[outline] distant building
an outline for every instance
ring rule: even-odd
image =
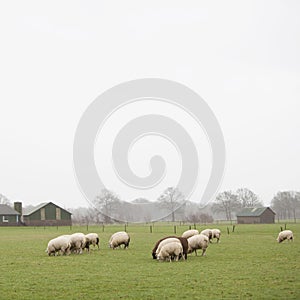
[[[263,224],[275,223],[275,212],[269,207],[261,207],[257,208],[244,208],[239,212],[237,214],[237,223],[240,224],[254,224],[265,223]]]
[[[68,226],[72,225],[72,220],[71,218],[72,214],[66,210],[51,202],[45,202],[47,203],[42,203],[28,211],[25,211],[23,215],[23,221],[25,225],[32,226]]]
[[[0,226],[16,226],[20,224],[20,218],[21,214],[17,211],[8,205],[4,204],[0,204]]]

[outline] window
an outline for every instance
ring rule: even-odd
[[[6,217],[8,216],[3,216],[2,221],[4,223],[9,222],[8,218]]]
[[[61,209],[60,208],[56,208],[56,220],[61,220]]]
[[[41,208],[40,212],[41,214],[41,220],[45,220],[46,219],[45,216],[45,208]]]

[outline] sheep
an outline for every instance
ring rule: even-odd
[[[159,243],[159,244],[156,251],[156,256],[157,256],[163,246],[167,244],[172,242],[176,242],[181,243],[179,240],[179,238],[178,240],[175,236],[175,238],[169,238],[165,239]]]
[[[188,243],[187,239],[183,237],[172,236],[168,236],[166,237],[165,237],[156,242],[156,243],[153,249],[152,250],[152,255],[153,259],[157,259],[156,251],[160,243],[164,240],[170,238],[175,238],[179,240],[181,242],[183,249],[184,258],[187,259]]]
[[[194,235],[199,234],[199,231],[195,229],[190,229],[192,230],[188,230],[183,233],[182,236],[183,237],[188,239],[190,237]]]
[[[217,239],[217,243],[219,243],[220,238],[221,234],[221,231],[218,229],[212,229],[212,239],[216,238]]]
[[[275,239],[279,242],[277,243],[280,243],[287,239],[288,240],[290,241],[291,240],[293,241],[294,240],[293,233],[291,230],[283,230],[285,231],[281,231],[278,235],[277,239]]]
[[[81,254],[83,249],[85,248],[86,243],[86,239],[84,234],[82,233],[73,233],[75,234],[67,235],[63,235],[63,237],[65,237],[69,238],[71,245],[71,251],[78,254]]]
[[[47,252],[49,256],[52,254],[55,256],[60,250],[61,252],[61,254],[65,254],[69,255],[70,253],[71,246],[70,239],[67,237],[63,236],[59,236],[59,237],[53,239],[48,242],[48,245],[46,250],[44,251]]]
[[[197,255],[197,249],[202,249],[202,256],[205,256],[206,254],[206,250],[209,244],[209,239],[206,235],[200,234],[196,235],[195,235],[189,238],[188,239],[188,253],[191,253],[195,251],[196,257]]]
[[[100,248],[99,241],[99,237],[97,233],[90,233],[85,235],[86,240],[85,249],[86,247],[89,252],[89,246],[92,245],[94,246],[94,249],[97,244],[99,250]]]
[[[212,238],[212,230],[210,229],[207,229],[203,230],[199,233],[205,235],[209,238],[209,242],[211,242]]]
[[[175,261],[178,261],[180,254],[184,259],[183,253],[183,249],[181,244],[178,240],[178,242],[174,241],[176,242],[170,242],[163,245],[157,255],[157,259],[160,260],[169,260],[169,262],[171,262],[173,256]]]
[[[121,246],[123,243],[124,245],[124,249],[125,249],[129,247],[130,237],[127,232],[121,231],[122,232],[117,232],[112,235],[109,241],[109,247],[113,249],[114,249]]]

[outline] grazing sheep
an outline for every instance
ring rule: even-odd
[[[183,237],[188,239],[190,237],[194,235],[199,234],[199,231],[195,229],[190,229],[192,230],[188,230],[183,233],[182,236]]]
[[[60,250],[62,255],[65,254],[69,255],[71,246],[70,239],[67,237],[63,236],[59,236],[59,237],[53,239],[48,242],[48,244],[47,248],[45,252],[47,252],[49,256],[52,254],[55,256]]]
[[[202,231],[199,233],[205,235],[209,238],[209,242],[211,242],[212,238],[212,230],[210,229],[206,229]]]
[[[121,246],[123,243],[124,245],[124,249],[129,247],[130,237],[127,232],[121,231],[123,232],[117,232],[112,235],[109,241],[109,247],[114,249]]]
[[[86,243],[86,239],[84,234],[82,233],[73,233],[75,234],[67,235],[63,235],[63,237],[68,237],[70,241],[71,245],[71,252],[78,253],[76,254],[81,254],[83,250],[85,247]]]
[[[209,239],[206,235],[200,234],[196,235],[195,235],[189,238],[188,239],[188,253],[196,252],[195,253],[197,257],[197,249],[202,249],[202,256],[205,256],[206,254],[206,250],[209,244]]]
[[[290,241],[291,239],[293,242],[294,237],[293,236],[293,232],[290,230],[283,230],[285,231],[281,231],[278,235],[277,239],[278,243],[280,243],[285,240],[286,240],[286,239]]]
[[[181,244],[178,240],[178,242],[174,241],[176,242],[170,242],[163,245],[157,255],[157,259],[160,260],[169,260],[171,263],[172,259],[173,257],[175,261],[178,261],[180,255],[180,253],[183,258],[183,249]]]
[[[183,237],[172,236],[168,236],[166,237],[165,237],[156,242],[156,243],[153,249],[152,250],[152,255],[153,259],[157,259],[156,251],[160,243],[164,240],[170,238],[175,238],[179,240],[181,242],[183,249],[184,258],[187,259],[188,243],[187,239]]]
[[[97,233],[90,233],[85,235],[86,240],[85,249],[86,247],[89,252],[89,246],[92,245],[94,246],[94,249],[97,244],[99,250],[100,247],[99,242],[99,237]]]
[[[165,239],[159,243],[158,247],[156,251],[156,256],[157,256],[163,246],[169,243],[175,242],[180,243],[180,242],[176,237],[174,238],[169,238]]]
[[[218,229],[212,229],[212,239],[216,238],[217,240],[217,244],[219,242],[221,234],[221,231]]]

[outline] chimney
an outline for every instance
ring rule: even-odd
[[[22,220],[22,202],[14,202],[14,209],[18,212],[20,213],[20,220]]]

